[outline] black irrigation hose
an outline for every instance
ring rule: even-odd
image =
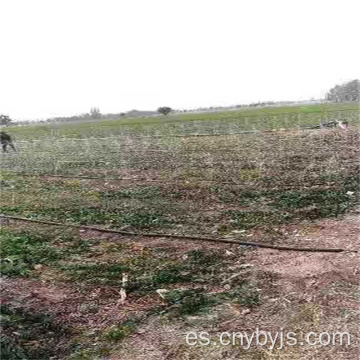
[[[27,222],[31,222],[56,226],[62,226],[99,231],[99,232],[114,233],[123,235],[145,237],[159,237],[184,240],[197,241],[220,242],[254,247],[263,248],[268,248],[277,250],[311,252],[326,252],[330,253],[351,252],[359,252],[356,250],[348,250],[340,248],[300,248],[284,246],[279,246],[267,244],[226,239],[221,239],[193,236],[188,236],[171,234],[151,233],[140,233],[117,230],[101,228],[94,226],[67,224],[50,221],[31,219],[15,216],[0,214],[0,218],[4,218]]]

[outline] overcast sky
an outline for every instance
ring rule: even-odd
[[[299,100],[321,97],[335,84],[360,77],[360,0],[99,0],[0,0],[0,73],[0,112],[16,119],[31,119],[83,113],[96,105],[103,113],[127,111],[132,109],[151,110],[161,106],[176,108],[193,108],[205,106],[220,106],[270,100]]]

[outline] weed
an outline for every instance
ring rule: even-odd
[[[276,201],[272,203],[272,206],[285,211],[291,211],[305,209],[304,216],[309,215],[313,218],[328,217],[338,216],[348,210],[351,200],[345,191],[331,191],[325,190],[321,191],[303,192],[287,192],[279,196]],[[308,210],[308,209],[312,210],[310,215]]]
[[[199,250],[195,250],[187,253],[187,260],[172,260],[165,257],[158,257],[156,249],[149,251],[144,251],[139,255],[128,258],[117,262],[109,263],[75,264],[61,265],[60,268],[69,277],[74,281],[80,281],[95,284],[121,285],[122,273],[128,274],[128,283],[126,289],[129,293],[135,293],[139,295],[153,291],[160,287],[165,285],[195,281],[197,277],[211,273],[215,268],[219,269],[222,263],[222,259],[218,252],[211,252],[208,254]]]
[[[258,169],[241,169],[239,172],[239,179],[242,180],[259,180],[260,178],[260,173]]]
[[[61,265],[60,268],[63,271],[74,281],[80,281],[89,283],[108,284],[119,284],[121,281],[122,273],[129,270],[127,267],[120,263],[112,263],[108,264],[102,263],[99,264],[95,263],[89,264],[79,264]]]
[[[83,225],[100,224],[108,224],[119,227],[127,225],[144,228],[166,226],[172,223],[169,219],[160,213],[152,212],[125,212],[115,209],[111,210],[106,208],[90,207],[70,208],[72,207],[59,207],[53,208],[45,206],[41,206],[36,209],[36,213],[30,210],[31,206],[27,206],[25,204],[17,206],[2,206],[2,212],[8,214],[21,214],[28,213],[28,217],[32,218],[49,219],[59,221],[67,221]]]
[[[47,239],[35,234],[31,235],[26,234],[22,235],[16,235],[3,229],[0,232],[2,238],[1,241],[1,273],[5,275],[20,275],[24,276],[29,274],[31,266],[37,264],[49,264],[58,260],[63,256],[62,251],[51,246],[47,243],[48,239]]]
[[[142,187],[138,189],[126,189],[119,191],[112,191],[102,192],[101,194],[101,198],[103,199],[110,200],[128,198],[135,198],[146,199],[158,197],[161,195],[160,188],[158,187],[151,186],[149,187]]]
[[[116,325],[112,326],[103,332],[102,337],[102,338],[113,341],[118,341],[123,339],[128,336],[136,330],[137,326],[136,327],[136,322],[132,320],[127,320],[120,324],[121,325]]]
[[[45,230],[37,231],[19,230],[11,231],[4,228],[0,230],[1,240],[1,244],[0,255],[1,259],[0,266],[2,274],[10,276],[25,276],[29,275],[33,266],[37,264],[56,265],[60,260],[64,260],[74,255],[86,254],[90,249],[94,242],[81,240],[69,234],[63,233],[59,235],[56,231],[51,233]],[[59,244],[64,246],[58,246]]]
[[[230,216],[230,222],[232,227],[244,229],[249,229],[258,226],[263,225],[276,224],[280,224],[292,218],[288,213],[274,212],[249,211],[229,210],[225,213]]]
[[[101,345],[97,344],[95,349],[91,348],[83,348],[78,349],[70,355],[67,359],[70,360],[88,360],[101,359],[110,355],[111,349],[111,348],[105,345]]]
[[[190,280],[191,276],[187,275],[183,275],[181,274],[181,270],[177,267],[174,266],[173,268],[168,268],[160,271],[152,277],[152,281],[154,285],[163,284],[171,284],[185,282]]]
[[[188,261],[191,265],[195,265],[206,268],[206,267],[211,266],[217,264],[221,264],[223,259],[222,255],[218,252],[214,251],[210,251],[206,252],[198,249],[194,249],[196,250],[192,250],[187,253],[188,257]]]
[[[1,315],[2,334],[1,341],[1,358],[10,360],[21,359],[49,359],[61,352],[63,356],[68,350],[59,345],[59,342],[65,338],[70,336],[71,332],[66,328],[56,324],[53,318],[46,314],[39,314],[25,311],[20,308],[12,308],[7,305],[1,305],[0,311]]]
[[[260,297],[258,292],[251,284],[246,281],[244,281],[239,285],[232,289],[227,295],[229,297],[233,300],[234,303],[238,303],[240,304],[251,308],[252,307],[260,305]]]
[[[195,314],[207,310],[211,306],[215,305],[218,301],[215,297],[205,294],[203,289],[192,289],[188,290],[173,290],[165,294],[165,298],[168,303],[172,304],[177,306],[178,312],[180,316],[189,315]]]

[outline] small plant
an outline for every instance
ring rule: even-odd
[[[77,223],[82,225],[105,224],[109,224],[113,226],[122,226],[127,225],[144,228],[164,226],[171,224],[171,221],[165,216],[160,213],[152,212],[126,212],[119,209],[113,209],[94,207],[69,207],[56,207],[40,206],[36,208],[36,213],[33,212],[33,207],[24,205],[12,206],[2,206],[2,212],[8,214],[20,214],[24,215],[24,211],[28,217],[48,219],[59,221],[65,221]]]
[[[66,273],[73,281],[82,281],[90,283],[110,284],[115,283],[121,283],[121,273],[128,271],[128,267],[126,265],[119,263],[108,264],[104,263],[97,264],[93,263],[91,264],[76,264],[64,265],[59,268]]]
[[[344,213],[351,205],[351,200],[345,191],[331,191],[326,190],[322,191],[302,192],[288,192],[283,194],[278,197],[277,201],[273,202],[272,205],[280,209],[290,211],[301,210],[305,210],[304,216],[308,215],[313,218],[338,216],[340,214]],[[311,210],[311,215],[308,211]]]
[[[103,338],[108,340],[117,341],[121,340],[125,338],[131,334],[136,330],[136,323],[132,320],[127,320],[120,324],[121,325],[116,325],[112,326],[105,331],[102,335]]]
[[[221,264],[222,260],[223,260],[221,255],[219,252],[211,251],[206,252],[198,249],[196,249],[187,253],[188,257],[189,255],[188,261],[189,263],[198,265],[203,266],[211,266],[217,264]]]
[[[189,290],[173,290],[168,293],[166,293],[165,298],[169,303],[178,306],[179,314],[181,316],[185,315],[189,315],[198,313],[203,310],[204,310],[217,303],[217,299],[206,294],[205,294],[203,289],[191,289]]]
[[[2,238],[1,245],[1,261],[0,265],[2,274],[11,276],[18,275],[24,276],[28,275],[32,266],[36,264],[49,264],[60,259],[62,256],[62,251],[53,247],[48,243],[48,239],[36,234],[21,234],[17,235],[2,229],[0,233]]]
[[[248,307],[252,307],[260,305],[260,297],[258,291],[253,287],[246,282],[244,282],[233,289],[232,289],[230,293],[228,294],[231,299],[235,302]]]
[[[191,275],[182,275],[181,272],[181,267],[177,267],[175,266],[160,271],[152,277],[152,282],[157,285],[158,284],[171,284],[184,282],[189,281],[191,281]]]
[[[156,187],[148,186],[150,187],[144,187],[137,189],[133,189],[117,191],[110,191],[101,193],[101,197],[105,199],[110,199],[135,198],[143,199],[154,198],[160,196],[160,188]]]
[[[51,316],[43,313],[38,313],[28,312],[19,308],[13,308],[8,305],[3,304],[0,308],[2,331],[0,346],[1,359],[15,360],[18,359],[49,359],[56,356],[60,349],[58,346],[59,342],[65,338],[71,336],[69,329],[58,325]],[[61,350],[63,355],[68,351],[64,346]]]
[[[111,348],[106,346],[102,346],[100,347],[97,345],[95,349],[91,348],[88,348],[78,349],[67,358],[69,360],[92,360],[101,358],[109,356],[111,352]]]
[[[285,212],[283,213],[277,211],[275,212],[248,211],[239,211],[235,210],[233,211],[231,210],[226,212],[230,217],[231,226],[244,229],[249,229],[257,226],[273,224],[279,224],[291,219],[291,216]]]

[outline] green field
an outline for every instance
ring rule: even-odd
[[[231,133],[245,131],[254,131],[287,128],[300,128],[313,125],[318,125],[321,120],[326,121],[345,118],[352,124],[358,124],[359,105],[355,103],[348,103],[344,104],[325,104],[301,106],[293,106],[269,108],[247,108],[232,111],[204,113],[186,113],[179,115],[175,115],[141,118],[88,121],[64,124],[23,126],[24,127],[9,127],[9,132],[15,135],[18,140],[46,138],[71,137],[77,138],[100,137],[123,135],[171,135]]]
[[[141,233],[191,235],[256,241],[271,245],[309,246],[291,235],[295,228],[300,232],[327,219],[340,219],[354,212],[359,202],[359,141],[357,104],[341,104],[257,109],[136,119],[111,120],[78,124],[38,125],[7,128],[13,136],[19,152],[2,154],[1,179],[1,213],[33,219],[57,221],[66,224],[92,225]],[[304,331],[315,323],[328,290],[320,289],[312,303],[304,305],[301,290],[290,293],[276,287],[279,280],[274,272],[258,269],[250,263],[256,249],[231,245],[208,245],[170,240],[120,236],[108,237],[64,227],[54,227],[10,221],[2,227],[1,266],[8,293],[2,308],[4,335],[1,345],[6,359],[141,359],[132,340],[148,331],[172,329],[176,335],[192,328],[211,329],[235,318],[242,321],[244,310],[258,315],[254,320],[283,314],[285,308],[273,306],[275,299],[290,298],[280,325],[295,326]],[[190,353],[186,347],[170,342],[169,348],[161,349],[163,358],[170,359],[203,359],[202,349]],[[324,120],[346,119],[351,123],[350,130],[299,130]],[[248,352],[230,353],[240,359],[280,359],[276,354],[256,349]],[[128,276],[126,305],[118,305],[119,291],[123,284],[123,273]],[[355,280],[347,280],[343,296],[354,299]],[[226,358],[218,348],[206,356],[210,359]],[[334,317],[342,324],[341,311],[350,310],[344,305]],[[296,358],[301,352],[297,347],[287,358]],[[157,289],[168,289],[165,297],[159,297]],[[38,303],[31,298],[34,291],[40,293]],[[286,129],[291,131],[263,132],[261,131]],[[356,316],[348,321],[355,325]]]

